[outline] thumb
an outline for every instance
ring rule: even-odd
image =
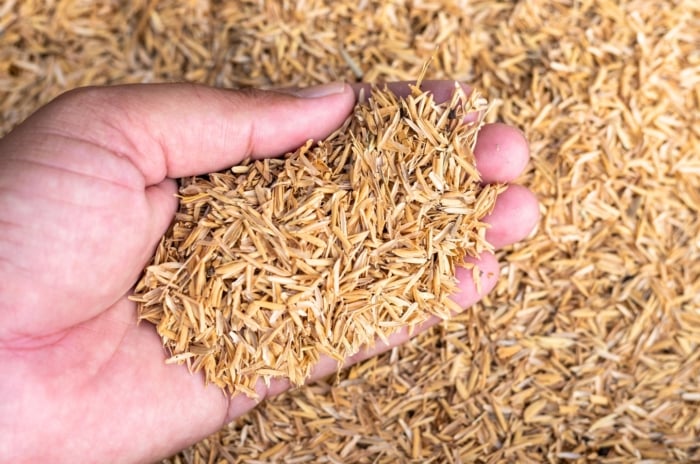
[[[131,161],[143,175],[144,187],[157,184],[169,177],[174,178],[217,171],[239,163],[248,156],[257,157],[277,156],[300,146],[309,139],[322,139],[339,127],[351,111],[355,98],[352,88],[344,83],[338,82],[299,90],[293,93],[257,90],[227,90],[189,84],[143,84],[96,88],[82,88],[64,94],[37,115],[49,124],[60,125],[61,132],[100,146]]]

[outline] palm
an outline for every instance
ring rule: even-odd
[[[0,385],[0,396],[15,400],[0,402],[0,417],[17,418],[13,430],[32,429],[33,424],[43,424],[35,439],[1,434],[0,455],[15,439],[23,448],[16,451],[26,456],[37,452],[53,461],[72,456],[128,461],[164,456],[206,435],[254,406],[254,402],[242,397],[226,398],[216,387],[205,387],[202,377],[186,375],[182,366],[164,365],[165,354],[158,336],[149,324],[137,325],[135,305],[126,297],[176,209],[174,177],[216,170],[235,163],[246,155],[263,156],[282,153],[303,143],[308,138],[320,138],[340,124],[352,105],[351,93],[334,95],[335,112],[318,106],[289,122],[289,115],[300,111],[303,100],[285,96],[270,97],[246,96],[235,100],[224,92],[173,86],[164,88],[143,105],[141,99],[110,99],[108,94],[84,92],[72,97],[74,101],[50,105],[1,142],[0,149],[0,207],[11,220],[0,221],[0,289],[4,299],[0,304],[0,346],[8,374]],[[511,243],[527,233],[537,215],[535,203],[525,190],[513,187],[503,195],[492,219],[491,239],[496,246]],[[509,181],[520,172],[528,151],[516,134],[496,125],[481,143],[483,155],[497,151],[490,142],[513,148],[511,168],[484,156],[480,166],[486,180]],[[265,111],[281,118],[251,135],[250,122],[266,115]],[[463,293],[455,297],[466,307],[480,297],[465,278]],[[518,227],[499,227],[500,221],[517,210],[525,217]],[[317,369],[316,376],[330,372],[336,365],[326,359]],[[42,439],[68,436],[50,447],[41,448]],[[285,388],[280,381],[268,392],[261,386],[262,396]],[[485,257],[481,266],[495,268],[494,258]],[[75,111],[95,111],[96,117],[86,118]],[[206,110],[192,112],[192,98]],[[267,142],[267,132],[275,132],[278,142]],[[190,153],[206,153],[208,157],[194,160]],[[122,90],[133,97],[138,88]],[[406,334],[398,334],[393,341],[399,343]],[[251,106],[245,99],[259,99]]]

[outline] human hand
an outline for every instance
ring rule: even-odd
[[[321,139],[341,125],[356,100],[351,86],[334,84],[300,91],[301,97],[282,92],[228,91],[189,85],[156,85],[81,89],[65,94],[37,112],[0,141],[0,267],[0,356],[4,370],[0,385],[0,455],[14,461],[99,461],[122,462],[151,461],[168,455],[204,437],[257,404],[245,396],[227,397],[215,386],[205,387],[202,374],[188,375],[184,366],[166,365],[161,341],[151,324],[136,324],[135,304],[126,298],[177,209],[175,178],[217,171],[238,163],[246,157],[276,156],[299,147],[309,138]],[[519,131],[497,123],[483,127],[476,146],[477,165],[485,182],[510,182],[523,170],[528,158],[528,146]],[[492,225],[486,237],[497,248],[527,236],[538,218],[537,200],[524,188],[513,184],[499,198],[495,210],[487,219]],[[498,265],[493,255],[485,254],[477,262],[484,275],[479,293],[469,272],[459,270],[460,292],[453,298],[465,309],[480,299],[496,283]],[[390,346],[380,343],[348,360],[348,364],[373,355],[409,338],[405,330],[392,337]],[[429,82],[423,86],[446,99],[452,89],[452,82]],[[268,389],[261,381],[258,392],[262,398],[281,392],[289,385],[277,380]],[[324,359],[314,371],[314,379],[336,370],[336,361]],[[406,84],[394,84],[394,92],[408,92]],[[438,322],[434,319],[420,329]]]

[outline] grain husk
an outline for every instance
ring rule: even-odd
[[[248,415],[168,460],[175,463],[264,462],[521,462],[622,463],[699,461],[700,309],[700,130],[697,110],[700,106],[700,10],[693,0],[543,1],[502,2],[491,0],[286,1],[244,0],[232,3],[127,1],[100,4],[9,0],[0,7],[0,131],[4,133],[52,97],[76,85],[184,80],[228,87],[273,87],[298,86],[337,80],[382,82],[415,77],[438,44],[441,48],[426,77],[460,79],[480,89],[493,107],[485,119],[519,126],[529,138],[532,160],[520,181],[535,192],[541,203],[542,219],[529,240],[499,252],[502,265],[500,281],[487,300],[391,352],[359,364],[330,379],[270,399]]]
[[[335,359],[340,367],[345,359],[406,326],[411,330],[433,315],[445,320],[461,309],[450,297],[459,290],[454,268],[494,248],[485,240],[487,224],[481,220],[492,211],[502,186],[482,183],[472,151],[487,103],[475,91],[468,94],[456,81],[451,99],[437,104],[431,92],[422,92],[420,78],[409,96],[401,99],[387,89],[374,88],[368,98],[362,93],[352,115],[330,137],[315,144],[311,142],[279,159],[248,160],[226,171],[182,180],[179,191],[180,208],[168,233],[164,236],[131,299],[138,303],[139,319],[153,323],[171,355],[168,363],[186,363],[193,373],[203,369],[206,379],[233,394],[255,395],[256,382],[282,377],[295,386],[303,385],[323,355]]]

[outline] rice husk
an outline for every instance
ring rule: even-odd
[[[530,142],[532,160],[520,181],[535,192],[541,203],[542,220],[529,240],[501,251],[501,279],[487,300],[385,355],[361,363],[335,377],[270,399],[246,416],[172,458],[169,462],[535,462],[699,462],[700,309],[700,129],[696,109],[700,107],[700,12],[694,0],[544,1],[501,2],[492,0],[285,1],[247,0],[226,3],[161,1],[94,3],[9,0],[0,5],[0,132],[4,133],[52,97],[76,85],[184,80],[228,87],[305,85],[341,79],[377,82],[414,78],[438,44],[441,48],[426,77],[460,79],[482,90],[492,107],[485,122],[502,121],[523,129]]]
[[[374,88],[366,102],[362,92],[353,114],[330,136],[316,145],[311,141],[281,159],[248,160],[223,172],[182,180],[179,192],[180,206],[173,225],[163,239],[131,298],[138,303],[139,318],[153,323],[171,355],[167,362],[186,362],[191,371],[203,370],[207,379],[231,393],[254,396],[259,377],[269,386],[271,378],[284,377],[293,385],[303,385],[323,354],[337,361],[338,365],[378,339],[388,343],[388,337],[402,326],[412,328],[433,316],[445,319],[461,308],[449,298],[458,291],[454,267],[467,265],[463,260],[493,249],[484,238],[487,226],[481,219],[492,211],[502,186],[482,184],[472,151],[486,103],[475,91],[468,96],[457,82],[451,99],[438,105],[431,94],[420,90],[420,79],[408,97],[400,99],[389,90]]]

